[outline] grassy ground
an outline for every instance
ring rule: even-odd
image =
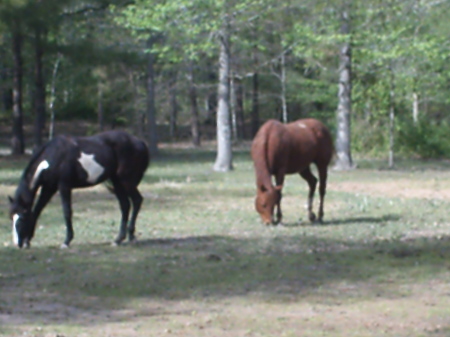
[[[224,174],[211,172],[215,152],[206,150],[164,149],[160,159],[152,164],[141,186],[145,201],[137,226],[139,243],[117,247],[109,245],[118,232],[119,212],[115,198],[102,186],[74,192],[74,218],[75,238],[69,250],[59,250],[65,234],[59,198],[55,198],[42,214],[31,249],[19,250],[11,245],[11,228],[7,212],[7,194],[12,195],[26,160],[7,158],[0,159],[0,214],[3,219],[0,228],[0,336],[68,337],[73,336],[400,336],[450,336],[450,330],[450,189],[450,171],[446,162],[402,162],[397,170],[380,170],[382,163],[360,160],[360,169],[349,172],[330,172],[324,225],[312,225],[298,219],[305,219],[306,184],[297,176],[290,176],[286,182],[283,201],[284,226],[268,227],[261,225],[253,206],[255,188],[251,162],[245,149],[236,151],[234,172]]]

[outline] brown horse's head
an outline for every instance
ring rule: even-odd
[[[275,205],[279,206],[281,199],[281,192],[282,186],[276,186],[269,189],[263,186],[257,190],[257,195],[255,201],[255,207],[258,213],[259,213],[264,224],[268,225],[275,224],[280,221],[279,217],[276,221],[273,218],[273,216]]]

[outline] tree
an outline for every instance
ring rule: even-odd
[[[217,152],[214,167],[214,171],[225,172],[233,169],[232,160],[231,134],[230,119],[230,108],[229,104],[230,92],[230,82],[229,78],[230,70],[230,48],[229,25],[228,13],[226,13],[224,19],[223,26],[219,33],[220,52],[219,61],[219,73],[218,96],[217,121]]]
[[[341,29],[340,33],[346,37],[341,46],[339,53],[339,81],[337,117],[336,148],[336,159],[334,167],[335,169],[346,170],[354,168],[351,153],[351,131],[350,127],[351,121],[351,103],[352,81],[352,74],[351,70],[352,64],[352,50],[350,38],[351,31],[350,24],[350,11],[349,6],[346,2],[341,12]]]

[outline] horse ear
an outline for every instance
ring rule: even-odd
[[[8,199],[11,205],[12,204],[14,203],[14,199],[10,196],[8,196]]]

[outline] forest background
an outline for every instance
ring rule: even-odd
[[[288,0],[284,1],[262,0],[172,0],[99,0],[85,1],[63,0],[1,0],[0,5],[0,119],[4,132],[1,138],[13,154],[23,154],[27,148],[35,148],[55,134],[78,131],[75,122],[85,121],[90,126],[82,133],[91,133],[115,127],[125,127],[148,140],[152,154],[157,154],[159,142],[192,141],[193,146],[201,146],[202,141],[217,139],[218,148],[215,169],[223,172],[232,168],[232,144],[253,137],[262,122],[273,117],[284,122],[307,117],[318,118],[328,125],[336,137],[338,163],[345,169],[353,166],[351,153],[388,158],[390,167],[394,165],[394,155],[422,157],[450,157],[449,122],[450,92],[450,24],[448,17],[450,2],[442,0]]]

